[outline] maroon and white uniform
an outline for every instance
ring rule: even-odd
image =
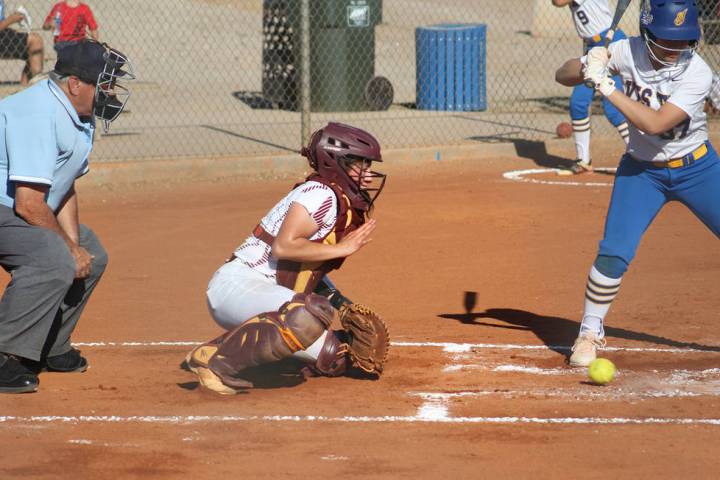
[[[264,312],[276,311],[285,303],[291,300],[295,292],[289,288],[277,284],[277,260],[271,256],[271,245],[251,234],[234,252],[235,258],[221,267],[212,277],[207,290],[207,300],[210,313],[215,321],[224,328],[229,330]],[[295,188],[276,204],[262,220],[259,225],[275,238],[292,204],[296,203],[304,207],[320,229],[309,240],[315,240],[325,238],[335,227],[338,211],[338,199],[332,188],[317,181],[308,181]],[[315,350],[319,350],[325,338],[325,333],[311,347],[296,354],[301,357],[308,355],[313,359]]]
[[[297,203],[303,206],[313,219],[319,229],[309,240],[315,240],[324,238],[333,230],[337,217],[337,207],[338,199],[331,188],[321,183],[314,181],[308,181],[298,186],[272,208],[268,214],[261,220],[260,225],[264,230],[274,237],[276,237],[292,203]],[[277,260],[271,257],[271,250],[270,245],[251,234],[233,253],[243,264],[276,281],[277,271]]]

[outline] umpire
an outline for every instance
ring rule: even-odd
[[[57,62],[49,78],[0,102],[0,169],[0,265],[12,275],[0,303],[0,392],[15,393],[36,391],[39,384],[38,373],[43,370],[59,372],[81,372],[87,369],[87,361],[71,346],[70,339],[85,306],[106,267],[108,256],[95,234],[87,226],[79,224],[78,205],[75,180],[88,172],[88,156],[92,150],[96,116],[108,124],[119,115],[130,92],[116,84],[119,77],[133,78],[131,65],[124,55],[98,42],[84,40],[59,52]]]

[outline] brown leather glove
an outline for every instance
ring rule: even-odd
[[[389,348],[389,334],[385,323],[380,316],[366,306],[358,304],[349,304],[340,308],[340,322],[348,337],[348,350],[347,354],[350,360],[351,366],[370,374],[381,375],[386,362]]]

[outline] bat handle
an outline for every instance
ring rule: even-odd
[[[611,43],[614,37],[615,31],[615,30],[611,28],[606,34],[604,42],[604,47],[607,48],[609,44],[610,43]]]
[[[607,48],[609,44],[612,40],[614,36],[615,32],[615,30],[611,28],[606,34],[604,41],[604,47]],[[595,88],[595,83],[591,80],[589,79],[584,81],[584,85],[589,88]]]

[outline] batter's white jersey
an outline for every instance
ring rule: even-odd
[[[590,38],[608,29],[612,22],[612,14],[607,0],[575,0],[570,4],[570,8],[575,27],[578,34],[583,39]]]
[[[657,111],[667,100],[687,113],[688,119],[666,133],[659,135],[649,135],[639,130],[629,122],[629,143],[627,152],[637,159],[647,161],[663,161],[684,156],[697,148],[708,139],[706,115],[704,111],[704,104],[712,86],[713,72],[698,54],[693,54],[684,67],[667,67],[656,71],[652,66],[645,41],[640,37],[633,37],[612,43],[608,46],[611,55],[609,67],[612,72],[618,72],[622,79],[623,85],[617,87],[633,100],[641,102]]]
[[[272,208],[268,214],[261,220],[260,224],[269,234],[276,237],[292,203],[297,203],[303,206],[316,223],[319,229],[309,240],[321,239],[331,232],[336,223],[338,200],[333,190],[329,187],[319,182],[309,181],[298,186]],[[234,254],[240,262],[269,278],[276,279],[277,260],[271,257],[271,247],[251,234],[235,251]]]

